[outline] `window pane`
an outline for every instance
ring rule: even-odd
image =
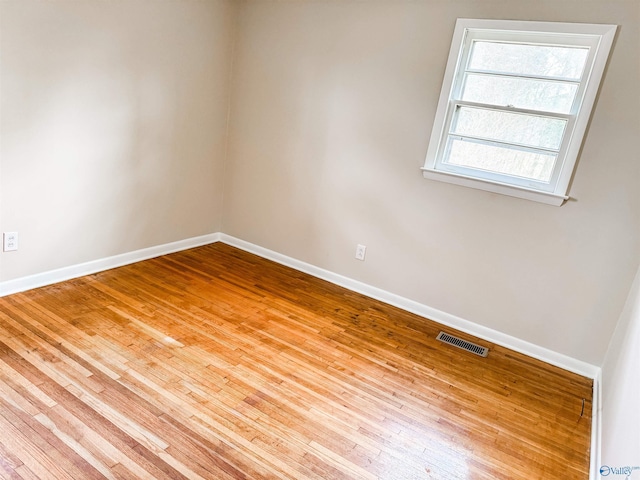
[[[569,113],[577,91],[577,85],[550,81],[505,77],[493,75],[467,74],[465,78],[461,99],[474,102],[503,106],[511,105],[520,108],[553,112],[558,113]]]
[[[473,142],[467,140],[449,137],[448,142],[445,163],[513,176],[545,182],[550,180],[557,155],[530,152],[514,149],[504,148],[499,146]]]
[[[510,143],[559,150],[567,120],[478,108],[466,107],[459,107],[454,122],[452,132],[461,135],[466,135]]]
[[[576,80],[580,80],[589,50],[588,48],[580,48],[560,46],[530,45],[526,44],[474,41],[469,65],[470,69],[505,73],[530,75],[545,77],[558,77]]]

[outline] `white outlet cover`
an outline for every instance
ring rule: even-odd
[[[3,235],[3,251],[7,252],[10,251],[14,251],[18,250],[18,232],[5,232]]]

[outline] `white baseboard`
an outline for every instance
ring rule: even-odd
[[[592,412],[590,459],[590,480],[599,480],[601,477],[599,471],[602,461],[601,455],[602,451],[602,440],[601,436],[602,428],[602,373],[600,368],[594,380]]]
[[[540,360],[550,364],[592,379],[596,378],[600,371],[599,367],[590,364],[483,326],[406,298],[332,272],[228,235],[221,234],[220,241],[227,244],[306,273],[367,296],[376,299],[447,326]]]
[[[220,241],[221,233],[213,233],[134,251],[83,263],[3,282],[0,282],[0,297],[44,286],[114,268],[171,253]]]

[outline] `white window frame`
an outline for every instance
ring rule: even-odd
[[[558,206],[568,199],[567,193],[601,81],[616,31],[617,25],[606,25],[497,20],[457,19],[442,88],[423,171],[423,175],[427,178],[484,190]],[[589,48],[588,56],[573,106],[569,114],[552,114],[557,118],[562,118],[568,121],[550,182],[542,182],[457,166],[452,166],[442,162],[456,106],[484,106],[462,101],[460,97],[466,66],[471,54],[471,46],[474,40],[489,40],[547,45],[582,46]],[[510,106],[490,106],[494,110],[513,111],[519,113],[538,114],[542,111],[534,110],[514,109]]]

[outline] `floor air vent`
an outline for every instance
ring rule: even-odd
[[[446,343],[470,352],[480,356],[485,357],[488,355],[489,349],[478,345],[453,336],[448,334],[444,332],[440,332],[436,338],[436,339]]]

